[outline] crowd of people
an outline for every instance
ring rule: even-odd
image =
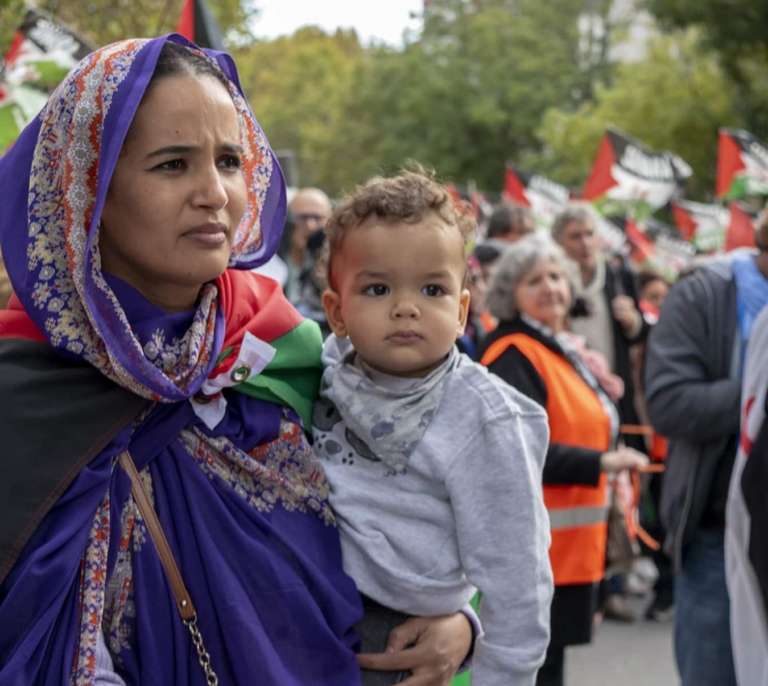
[[[0,163],[0,251],[0,435],[0,683],[14,685],[238,684],[342,686],[405,684],[446,686],[457,671],[470,669],[474,686],[563,686],[567,646],[589,643],[601,620],[635,621],[626,594],[648,586],[639,567],[642,553],[653,558],[653,593],[644,615],[654,621],[674,620],[675,658],[683,686],[755,686],[768,680],[768,644],[746,650],[731,637],[742,622],[761,627],[762,558],[752,544],[759,518],[765,391],[764,365],[749,343],[766,338],[768,293],[768,220],[756,232],[757,251],[717,256],[675,284],[602,250],[592,207],[574,202],[542,231],[527,208],[502,202],[482,226],[422,167],[368,180],[336,204],[320,189],[304,188],[288,199],[278,164],[243,94],[231,58],[174,37],[119,42],[89,55],[71,72]],[[726,545],[729,517],[737,526]]]

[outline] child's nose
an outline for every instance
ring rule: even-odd
[[[392,313],[395,319],[410,318],[415,318],[419,316],[419,312],[415,303],[409,299],[400,299],[395,306]]]

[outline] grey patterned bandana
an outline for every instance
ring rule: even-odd
[[[460,355],[454,346],[445,362],[426,377],[414,379],[394,376],[371,369],[357,355],[348,339],[338,339],[333,335],[324,343],[323,362],[326,367],[323,376],[320,396],[332,402],[338,410],[346,427],[378,458],[396,473],[404,473],[407,462],[435,414],[441,402],[447,377],[459,365]]]

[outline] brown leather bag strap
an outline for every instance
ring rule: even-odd
[[[130,453],[126,451],[119,456],[119,462],[130,478],[132,485],[132,493],[146,526],[153,541],[175,596],[177,608],[184,624],[188,629],[208,686],[218,686],[218,678],[211,664],[210,656],[205,647],[202,636],[197,625],[197,617],[194,605],[184,583],[163,530],[149,496]]]
[[[130,453],[126,451],[120,455],[119,462],[130,478],[132,485],[132,493],[145,524],[153,541],[175,596],[177,607],[182,619],[185,623],[193,621],[196,615],[196,611],[190,596],[186,588],[161,525],[157,517],[155,510]]]

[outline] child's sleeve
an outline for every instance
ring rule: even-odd
[[[461,562],[469,582],[480,589],[483,595],[480,612],[485,633],[477,640],[473,662],[472,686],[534,686],[537,672],[544,660],[548,643],[553,580],[548,553],[550,538],[549,520],[543,500],[541,481],[549,434],[546,416],[543,412],[511,412],[488,421],[459,454],[455,455],[446,474],[446,484],[454,510]]]

